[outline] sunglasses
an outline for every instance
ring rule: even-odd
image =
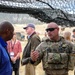
[[[49,31],[53,31],[58,28],[49,28],[45,30],[48,32]]]

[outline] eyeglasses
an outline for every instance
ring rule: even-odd
[[[45,30],[48,32],[49,31],[53,31],[58,28],[49,28]]]

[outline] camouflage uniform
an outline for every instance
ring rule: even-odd
[[[74,53],[74,48],[72,44],[64,39],[65,38],[60,37],[60,40],[56,41],[56,42],[49,39],[47,39],[39,45],[36,49],[39,53],[39,57],[38,60],[33,64],[35,65],[39,64],[42,59],[43,67],[44,71],[45,70],[46,75],[68,75],[68,70],[73,70],[74,67],[72,66],[74,66],[73,61],[74,55],[75,51]]]

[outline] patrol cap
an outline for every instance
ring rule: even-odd
[[[29,24],[25,27],[22,28],[25,29],[29,27],[31,27],[35,29],[35,25],[33,24]]]

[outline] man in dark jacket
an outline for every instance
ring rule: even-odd
[[[29,24],[25,27],[23,28],[25,29],[28,36],[27,35],[28,42],[24,49],[22,59],[23,63],[22,61],[22,65],[25,65],[26,63],[26,73],[25,71],[26,74],[24,75],[35,75],[35,66],[34,66],[29,62],[30,58],[30,54],[32,50],[36,50],[34,49],[39,45],[41,41],[40,42],[40,37],[38,35],[35,31],[35,26],[33,24]],[[24,60],[24,61],[23,62],[23,60]]]

